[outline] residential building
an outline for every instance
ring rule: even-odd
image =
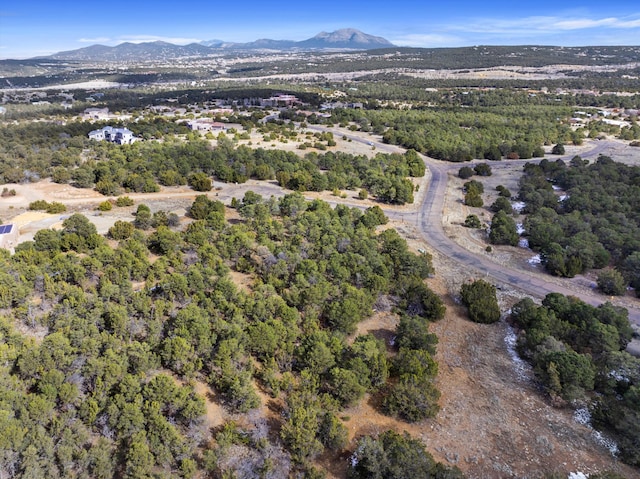
[[[130,144],[136,141],[138,139],[132,134],[134,133],[126,128],[118,128],[107,126],[100,129],[89,132],[88,137],[91,139],[99,141],[107,141],[121,145],[126,144]]]
[[[187,126],[192,130],[197,131],[224,131],[228,128],[227,124],[215,121],[211,119],[207,119],[201,118],[202,119],[191,120],[187,122]]]

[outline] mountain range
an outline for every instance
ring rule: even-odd
[[[212,40],[184,45],[178,45],[160,41],[141,43],[123,43],[116,46],[94,45],[84,48],[56,53],[44,58],[59,60],[95,61],[137,61],[167,59],[184,57],[205,56],[223,51],[242,50],[277,50],[281,51],[296,50],[318,50],[329,49],[352,50],[364,50],[393,47],[392,43],[383,38],[367,34],[355,29],[348,28],[330,32],[322,32],[311,38],[301,41],[262,39],[247,43],[236,43],[219,40]]]

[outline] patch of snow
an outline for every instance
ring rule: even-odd
[[[521,359],[516,350],[517,338],[514,329],[509,325],[504,339],[507,349],[507,351],[513,363],[516,374],[519,380],[526,381],[530,378],[528,373],[531,371],[530,365]]]
[[[526,204],[524,202],[520,201],[514,201],[516,202],[512,202],[512,207],[517,213],[521,213],[521,211],[525,208]]]
[[[519,247],[527,249],[529,248],[529,242],[527,238],[520,238],[518,244]]]
[[[574,420],[578,423],[587,426],[592,432],[592,436],[595,442],[607,449],[613,457],[619,455],[619,448],[614,440],[604,435],[599,431],[595,430],[591,425],[591,414],[587,408],[579,408],[574,411]]]
[[[570,472],[568,476],[568,479],[588,479],[588,476],[583,473],[578,471],[579,472]]]
[[[563,202],[564,201],[570,197],[570,195],[566,194],[562,194],[564,195],[560,195],[558,200],[559,202]]]
[[[613,457],[617,456],[620,452],[616,442],[612,439],[603,435],[600,431],[593,430],[592,435],[597,443],[606,448]]]
[[[532,265],[536,265],[541,264],[541,259],[540,254],[537,254],[527,260],[528,263]]]
[[[557,185],[552,185],[552,187],[554,191],[558,191],[561,190],[561,187]]]
[[[619,382],[626,382],[626,383],[630,382],[629,378],[628,377],[624,375],[624,373],[620,371],[619,371],[614,370],[610,371],[608,375],[609,377],[614,379]]]
[[[521,235],[524,233],[525,233],[525,229],[522,223],[517,223],[516,226],[517,232],[520,236]]]
[[[591,415],[588,409],[583,407],[584,408],[579,408],[574,411],[574,419],[576,422],[580,424],[589,426],[591,421]]]

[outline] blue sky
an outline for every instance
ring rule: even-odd
[[[517,45],[530,44],[571,46],[588,45],[640,45],[640,3],[636,0],[593,0],[566,2],[545,0],[521,1],[434,0],[370,0],[357,2],[341,0],[305,1],[281,0],[277,3],[254,0],[227,1],[199,0],[167,3],[162,0],[110,0],[103,2],[59,0],[0,0],[0,58],[25,58],[84,47],[94,44],[116,45],[125,41],[135,42],[161,40],[182,44],[213,39],[242,42],[263,38],[301,40],[311,37],[320,32],[352,27],[387,39],[398,45],[421,47],[447,47],[477,45]]]

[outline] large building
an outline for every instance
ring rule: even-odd
[[[126,128],[117,128],[108,126],[101,129],[92,131],[88,134],[89,138],[99,141],[107,141],[121,145],[126,144],[130,144],[137,140],[132,131],[131,131]]]

